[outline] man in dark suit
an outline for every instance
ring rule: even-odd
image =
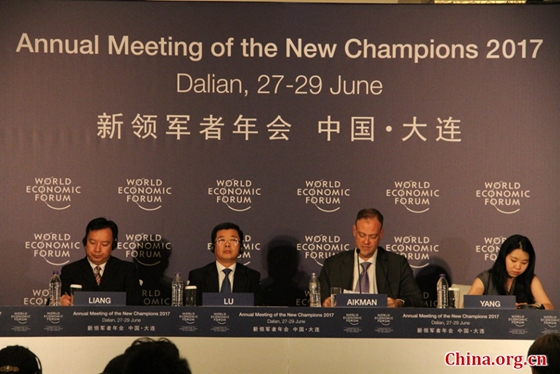
[[[137,270],[133,263],[124,261],[112,256],[112,251],[116,248],[118,241],[118,227],[115,223],[104,218],[95,218],[87,224],[85,236],[82,241],[87,257],[64,266],[61,271],[62,292],[61,305],[72,305],[72,299],[70,295],[70,285],[75,284],[82,285],[82,291],[126,292],[126,299],[127,305],[141,305],[141,290]]]
[[[379,243],[383,236],[383,215],[375,209],[363,209],[358,214],[353,229],[353,233],[355,240],[356,250],[343,252],[331,257],[326,260],[319,276],[323,306],[331,306],[330,291],[331,286],[363,293],[370,293],[387,294],[387,307],[401,307],[405,306],[422,307],[423,303],[421,292],[414,278],[412,270],[406,259],[400,255],[388,252],[384,248],[380,247]]]
[[[260,305],[261,290],[260,283],[260,273],[245,266],[237,261],[238,256],[243,252],[243,233],[237,224],[226,222],[218,225],[214,228],[211,234],[212,248],[216,261],[209,264],[203,267],[190,271],[189,276],[189,285],[197,285],[197,305],[202,305],[202,293],[209,293],[227,292],[252,293],[255,295],[255,304]]]

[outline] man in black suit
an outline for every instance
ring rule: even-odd
[[[141,305],[141,290],[137,271],[135,265],[130,262],[123,261],[111,255],[118,242],[118,227],[115,223],[104,218],[95,218],[87,224],[85,236],[82,241],[87,257],[64,266],[61,271],[62,292],[61,305],[67,306],[72,304],[70,293],[70,284],[78,284],[82,286],[82,291],[126,292],[126,299],[127,305]]]
[[[201,268],[190,271],[188,279],[191,285],[197,285],[197,305],[202,305],[202,293],[232,292],[251,293],[255,294],[255,304],[260,305],[261,288],[260,285],[260,273],[245,266],[237,261],[238,256],[243,252],[243,233],[237,224],[226,222],[218,225],[213,229],[211,234],[212,248],[216,261],[209,264]]]
[[[383,236],[383,216],[377,209],[364,209],[359,212],[352,230],[355,240],[356,250],[343,252],[331,257],[326,260],[319,276],[323,306],[331,306],[330,291],[331,286],[363,293],[370,293],[387,294],[387,307],[401,307],[405,306],[422,307],[423,303],[421,292],[414,278],[412,270],[406,259],[400,255],[388,252],[384,248],[380,247],[379,243]]]

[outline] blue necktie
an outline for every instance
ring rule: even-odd
[[[363,269],[362,272],[359,277],[355,290],[356,292],[365,293],[369,293],[369,276],[367,272],[368,267],[372,264],[369,262],[363,262],[359,265],[361,265]]]
[[[221,270],[225,273],[225,277],[223,281],[221,289],[221,293],[230,293],[232,292],[231,287],[231,283],[229,278],[229,274],[230,274],[232,270],[228,268]]]

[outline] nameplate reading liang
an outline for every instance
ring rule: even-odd
[[[202,301],[203,306],[254,306],[254,294],[252,293],[203,293],[202,297]]]
[[[88,292],[85,291],[81,292],[75,292],[74,297],[73,305],[78,306],[126,306],[126,292]]]
[[[346,293],[336,294],[336,307],[358,307],[381,308],[387,308],[387,294],[368,294]]]
[[[511,295],[464,295],[464,308],[468,308],[473,309],[473,308],[484,309],[516,309],[516,300],[515,296]]]

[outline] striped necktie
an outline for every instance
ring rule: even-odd
[[[100,271],[101,273],[101,268],[100,266],[96,266],[94,270],[94,274],[97,285],[99,285],[101,280],[101,276]]]

